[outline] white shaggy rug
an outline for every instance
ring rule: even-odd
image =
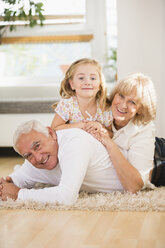
[[[165,187],[160,187],[153,190],[147,190],[141,191],[136,194],[116,192],[110,193],[103,193],[89,194],[81,192],[78,199],[74,205],[70,206],[59,205],[47,203],[39,203],[28,201],[24,202],[20,200],[12,201],[14,200],[9,199],[6,201],[0,201],[0,209],[22,209],[45,210],[76,210],[91,211],[95,210],[100,211],[161,211],[165,211]]]

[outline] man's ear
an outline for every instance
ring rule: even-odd
[[[47,127],[49,134],[54,140],[57,140],[56,132],[50,127]]]
[[[71,79],[69,79],[69,83],[70,85],[72,90],[75,90],[73,80]]]

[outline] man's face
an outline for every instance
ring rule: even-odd
[[[57,158],[58,152],[58,147],[56,135],[52,129],[48,127],[49,133],[49,137],[46,136],[42,133],[32,130],[28,133],[26,134],[22,134],[19,138],[17,143],[17,147],[21,155],[26,159],[34,166],[37,168],[50,170],[56,167],[56,166],[58,162],[58,156]]]

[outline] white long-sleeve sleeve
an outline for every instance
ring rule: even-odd
[[[58,185],[61,175],[61,171],[59,165],[59,164],[52,170],[46,170],[35,168],[31,163],[26,160],[25,160],[22,166],[14,171],[10,176],[12,179],[15,185],[21,188],[30,188],[34,186],[34,184],[39,183],[47,184]]]

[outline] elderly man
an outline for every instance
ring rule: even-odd
[[[33,120],[20,125],[14,134],[14,148],[19,154],[25,158],[24,164],[17,170],[5,179],[1,178],[0,181],[0,195],[2,200],[6,200],[8,197],[14,199],[31,200],[41,202],[49,202],[69,205],[74,203],[77,199],[79,191],[83,190],[91,193],[98,192],[109,192],[119,190],[124,190],[106,149],[98,140],[88,133],[80,129],[75,128],[56,131],[56,134],[50,127],[46,127],[41,123],[35,120]],[[157,175],[160,172],[159,167],[155,164],[154,172],[150,171],[154,180],[150,180],[157,186],[164,185],[164,177]],[[32,189],[36,182],[51,184],[54,186],[41,189]],[[154,185],[147,181],[141,184],[137,190],[144,186],[142,185],[152,187]],[[155,160],[159,162],[160,158],[161,158],[156,148]],[[161,170],[163,173],[164,168],[164,164],[162,164]]]
[[[70,129],[60,130],[55,133],[50,127],[46,127],[36,120],[32,120],[19,126],[14,135],[14,149],[26,159],[23,165],[9,176],[5,180],[1,178],[0,193],[2,200],[6,200],[8,197],[13,199],[30,200],[41,202],[49,202],[69,205],[74,203],[77,199],[79,191],[82,190],[89,192],[109,192],[117,190],[124,190],[119,180],[115,170],[111,162],[106,148],[97,140],[85,131],[76,128]],[[32,189],[36,182],[44,183],[53,185],[54,186],[41,189]]]

